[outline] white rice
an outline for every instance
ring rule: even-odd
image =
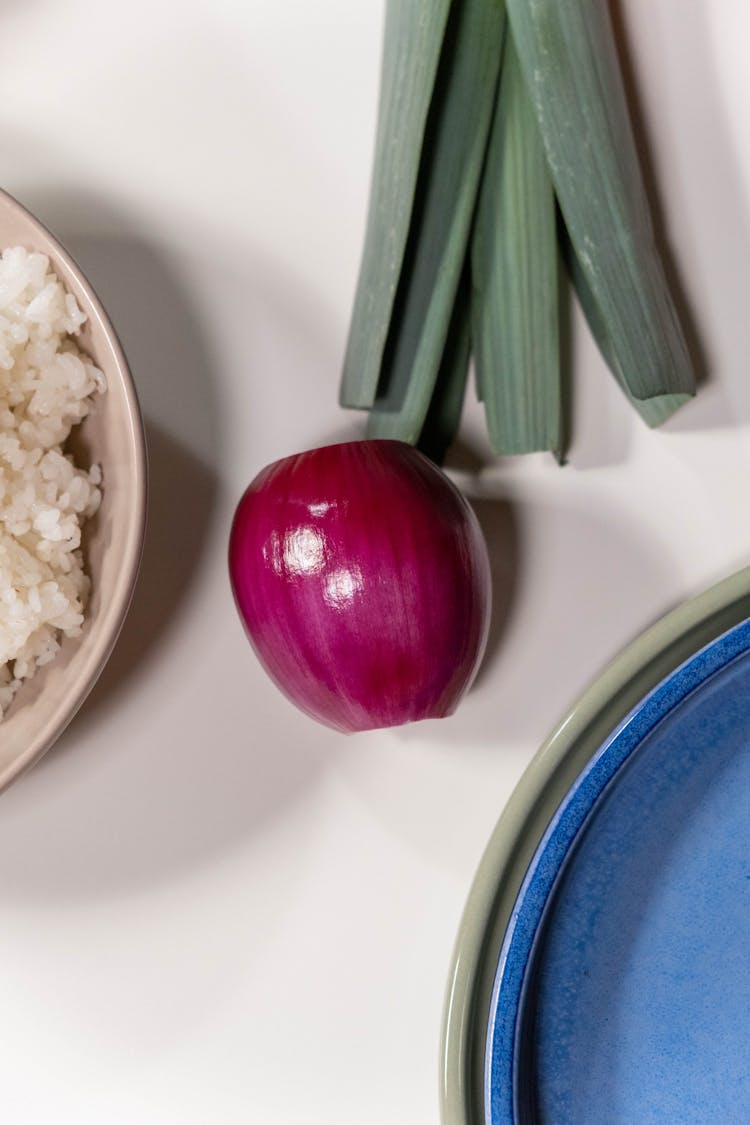
[[[80,550],[82,525],[100,506],[101,469],[96,465],[87,471],[78,467],[64,448],[72,428],[93,410],[93,394],[106,388],[104,376],[76,346],[71,337],[77,334],[86,318],[75,301],[52,272],[48,257],[16,247],[4,250],[0,259],[0,720],[22,682],[56,655],[62,637],[80,634],[90,584]]]

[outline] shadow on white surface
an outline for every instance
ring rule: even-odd
[[[43,761],[2,798],[0,833],[0,892],[41,899],[121,896],[193,872],[247,841],[309,790],[327,761],[339,752],[342,739],[300,716],[265,679],[244,637],[231,600],[225,556],[232,501],[227,495],[227,411],[232,406],[222,360],[215,356],[210,342],[216,329],[205,324],[211,313],[194,305],[188,282],[165,246],[151,244],[132,223],[95,199],[65,195],[47,199],[27,192],[25,200],[65,243],[94,285],[120,335],[137,384],[148,431],[150,462],[150,509],[142,569],[133,603],[114,654],[80,714]],[[274,326],[296,350],[312,349],[306,315],[294,290],[270,281],[263,300],[276,299]],[[259,284],[249,261],[247,277],[226,279],[227,290],[250,301]]]
[[[623,60],[628,96],[636,117],[636,137],[656,215],[657,240],[666,250],[668,273],[684,318],[700,377],[699,394],[665,424],[664,432],[683,433],[726,428],[750,422],[750,407],[744,358],[750,349],[750,319],[747,315],[745,295],[750,284],[750,214],[748,196],[717,64],[714,29],[722,14],[721,5],[696,5],[689,19],[683,18],[682,5],[671,0],[656,19],[642,25],[634,11],[632,29],[643,39],[632,54],[629,48],[629,11],[623,2],[611,4]],[[687,155],[678,152],[682,167],[673,169],[662,155],[661,170],[657,173],[657,154],[648,124],[644,97],[633,56],[644,55],[643,64],[658,81],[650,93],[654,120],[661,116],[661,128],[672,119],[683,135],[699,138]],[[664,60],[661,67],[648,67],[646,52]],[[701,222],[680,230],[691,216],[701,215]]]
[[[132,741],[119,736],[109,742],[107,725],[84,713],[47,758],[3,796],[0,823],[0,894],[41,901],[107,899],[142,893],[210,868],[266,830],[314,785],[341,745],[336,737],[306,720],[278,714],[267,683],[254,686],[251,674],[243,701],[250,713],[264,705],[268,714],[256,723],[247,723],[247,711],[227,697],[215,701],[225,709],[225,718],[211,734],[199,720],[193,734],[175,725],[172,737],[153,738],[146,718],[138,728],[136,706],[131,707]]]
[[[181,443],[147,418],[145,424],[149,455],[149,505],[146,536],[139,578],[131,607],[114,651],[85,707],[86,717],[90,720],[97,711],[111,705],[118,693],[127,690],[132,675],[147,675],[149,662],[155,658],[172,625],[178,620],[181,608],[190,597],[217,517],[218,482],[214,472]],[[54,752],[62,753],[59,745]]]
[[[489,553],[492,583],[492,600],[490,624],[485,654],[472,690],[478,690],[485,679],[489,677],[502,648],[503,638],[509,625],[517,592],[522,561],[519,554],[519,531],[515,510],[510,502],[501,498],[472,499],[471,504],[484,534]]]
[[[674,585],[673,563],[639,525],[610,507],[607,511],[570,504],[526,500],[514,503],[518,545],[513,549],[519,561],[511,603],[495,648],[488,651],[487,662],[470,693],[453,717],[429,725],[429,739],[461,753],[468,746],[481,746],[490,752],[517,741],[537,746],[602,666],[672,604]],[[505,536],[503,509],[489,504],[480,509],[486,535],[497,543]],[[423,739],[418,725],[398,732],[407,741]],[[491,526],[499,511],[499,523]]]
[[[497,624],[496,645],[474,686],[452,717],[361,736],[351,753],[341,754],[331,765],[371,815],[427,862],[465,875],[479,856],[487,837],[530,758],[604,665],[675,602],[675,564],[642,526],[610,505],[604,510],[576,501],[514,500],[512,510],[490,502],[479,509],[489,539],[503,539],[505,521],[512,518],[519,541],[511,554],[518,566],[506,618]]]
[[[55,200],[52,210],[54,228],[94,285],[121,338],[138,390],[147,438],[149,470],[149,506],[143,558],[134,600],[115,650],[85,709],[88,718],[126,687],[132,674],[143,673],[189,596],[218,517],[219,482],[216,453],[223,445],[222,407],[215,383],[215,362],[194,306],[164,249],[156,249],[95,201],[69,199]],[[77,231],[77,221],[85,221],[89,232]]]
[[[34,3],[34,0],[0,0],[0,16],[5,20],[9,19],[16,15],[25,16]]]

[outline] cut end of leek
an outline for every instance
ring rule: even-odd
[[[650,428],[657,428],[666,422],[676,411],[693,397],[695,392],[657,395],[642,399],[633,395],[620,370],[613,352],[612,342],[599,304],[595,298],[585,273],[567,235],[562,231],[563,249],[573,284],[590,329],[603,357],[629,401]]]

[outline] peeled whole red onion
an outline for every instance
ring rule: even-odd
[[[434,464],[408,444],[387,440],[364,440],[320,448],[282,459],[261,471],[243,495],[234,518],[229,547],[230,576],[237,606],[259,659],[280,690],[308,715],[337,730],[349,732],[392,726],[452,714],[478,670],[486,641],[491,597],[489,561],[485,542],[473,511],[460,492]]]

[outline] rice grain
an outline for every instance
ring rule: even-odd
[[[96,464],[87,470],[77,465],[65,446],[72,430],[93,410],[96,394],[106,389],[104,376],[74,342],[86,318],[75,299],[56,278],[45,255],[16,247],[5,249],[0,258],[0,720],[22,682],[57,655],[62,637],[80,635],[90,584],[80,549],[83,523],[97,511],[101,500],[101,468]]]

